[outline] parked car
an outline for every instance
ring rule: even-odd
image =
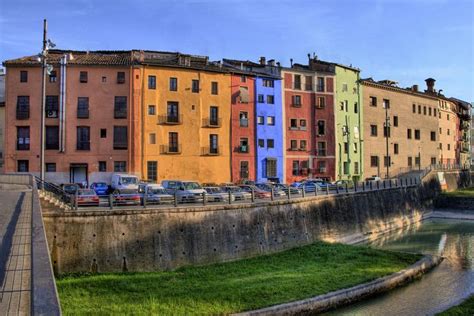
[[[249,193],[253,192],[251,191],[253,190],[255,198],[259,198],[262,199],[266,198],[270,198],[271,195],[270,192],[263,190],[254,185],[239,185],[240,188]]]
[[[224,192],[231,192],[231,193],[235,200],[241,200],[239,201],[246,200],[250,200],[251,198],[251,193],[248,192],[243,190],[241,187],[233,185],[227,185],[220,187],[222,188]]]
[[[348,188],[352,188],[354,187],[354,183],[353,181],[345,180],[338,180],[333,183],[334,188],[338,187],[340,189],[345,189],[347,185]]]
[[[379,181],[383,181],[382,180],[380,177],[376,176],[371,176],[373,177],[369,177],[365,179],[366,185],[370,185],[370,183],[373,183],[374,184]]]
[[[206,195],[207,201],[212,202],[220,202],[229,201],[229,194],[219,187],[214,186],[212,187],[204,187],[204,190],[206,190]],[[231,201],[235,201],[235,197],[231,194]]]
[[[114,173],[112,176],[111,184],[111,188],[115,190],[128,189],[136,190],[138,189],[139,179],[137,176],[130,174],[126,174]]]
[[[276,187],[271,184],[267,183],[258,183],[254,185],[258,188],[271,193],[271,192],[273,188],[273,193],[274,197],[277,197],[286,196],[286,193],[280,189]]]
[[[95,191],[92,189],[79,189],[78,188],[76,196],[75,194],[76,204],[78,206],[99,206],[99,198]]]
[[[166,190],[167,188],[172,195],[176,193],[178,202],[197,202],[202,201],[203,197],[203,193],[207,192],[196,182],[194,181],[170,180],[165,180],[161,183]]]
[[[285,193],[286,196],[287,194],[289,189],[291,195],[296,195],[301,194],[301,189],[284,184],[277,183],[273,185],[276,189],[277,188]]]
[[[79,185],[75,183],[66,183],[68,184],[63,184],[61,185],[61,189],[66,193],[68,194],[75,195],[76,193],[79,189]]]
[[[159,204],[174,203],[174,196],[167,191],[162,185],[156,184],[151,184],[143,183],[139,185],[138,193],[140,194],[141,202],[142,205],[146,196],[146,204]]]
[[[95,182],[90,185],[90,189],[93,189],[96,193],[97,195],[102,196],[108,195],[109,191],[110,190],[108,185],[104,182]]]
[[[129,189],[116,189],[113,193],[113,200],[116,205],[139,205],[141,201],[140,200],[140,196],[137,190]]]

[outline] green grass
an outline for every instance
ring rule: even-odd
[[[443,195],[451,197],[474,197],[474,187],[470,188],[467,188],[459,189],[455,191],[449,192],[443,192],[442,195]]]
[[[356,285],[403,269],[417,261],[421,256],[372,249],[364,246],[352,246],[319,242],[314,244],[271,255],[231,262],[198,267],[187,267],[165,272],[63,276],[56,281],[64,315],[91,314],[109,315],[113,314],[128,315],[142,315],[157,314],[161,315],[222,314],[248,310],[301,299]]]
[[[440,316],[459,316],[470,315],[474,315],[474,295],[472,295],[465,301],[459,305],[453,307],[439,314],[436,315]]]

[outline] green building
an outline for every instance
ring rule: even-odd
[[[339,180],[348,180],[359,181],[363,180],[363,149],[362,142],[363,122],[362,87],[359,83],[360,70],[355,68],[337,64],[335,64],[336,74],[336,94],[335,98],[336,134],[336,178]]]

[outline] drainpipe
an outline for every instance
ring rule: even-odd
[[[361,89],[362,85],[360,83],[360,72],[357,72],[357,81],[358,103],[359,110],[358,115],[359,140],[358,138],[359,145],[359,179],[362,180],[364,179],[364,167],[365,169],[364,160],[364,156],[363,135],[363,131],[364,129],[362,115],[363,117],[363,109],[364,111],[363,105],[361,101]]]
[[[66,74],[67,56],[66,54],[61,57],[60,64],[60,97],[59,104],[60,102],[59,113],[59,119],[60,117],[59,126],[59,132],[60,138],[59,142],[60,144],[59,148],[59,152],[64,153],[65,151],[65,135],[66,127],[65,129],[66,101]]]

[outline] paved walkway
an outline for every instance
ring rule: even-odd
[[[13,185],[9,187],[7,184],[0,187],[0,299],[0,315],[30,315],[31,287],[31,229],[32,195],[31,190],[27,186]]]

